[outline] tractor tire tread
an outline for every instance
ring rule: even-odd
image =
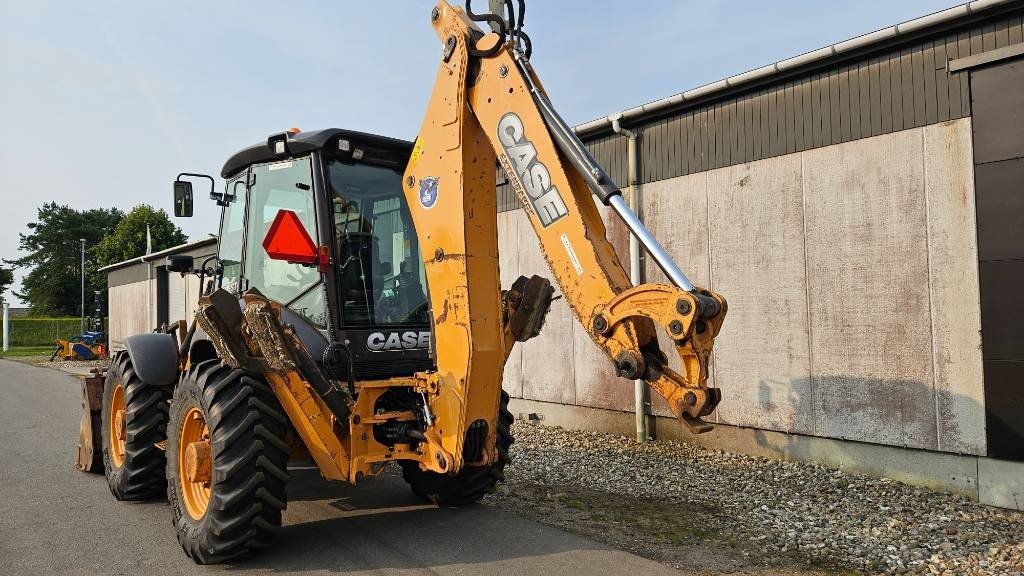
[[[122,351],[114,354],[104,387],[101,423],[102,452],[109,489],[116,499],[123,501],[135,501],[161,499],[166,496],[165,455],[156,445],[166,440],[166,427],[168,416],[169,387],[147,385],[139,379],[127,351]],[[125,398],[125,451],[123,464],[119,467],[115,464],[110,452],[110,444],[109,407],[110,397],[117,382],[121,382]]]
[[[222,563],[248,556],[270,545],[274,532],[281,524],[281,514],[287,503],[286,487],[288,479],[287,466],[290,448],[284,440],[289,423],[274,393],[265,383],[241,370],[231,368],[216,360],[207,360],[191,367],[182,379],[175,396],[174,404],[192,402],[171,409],[172,419],[182,417],[188,406],[198,405],[205,415],[213,447],[212,494],[205,514],[199,521],[191,517],[180,500],[176,464],[177,439],[172,437],[168,446],[168,489],[174,511],[173,521],[179,542],[188,556],[199,564]]]
[[[476,503],[489,493],[493,492],[498,482],[504,482],[504,469],[511,460],[509,450],[514,440],[510,429],[514,419],[508,409],[509,396],[505,391],[501,392],[496,434],[497,461],[486,467],[465,467],[457,474],[453,476],[420,470],[418,463],[411,461],[401,462],[404,479],[410,486],[414,494],[439,506],[454,507]]]

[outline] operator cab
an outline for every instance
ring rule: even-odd
[[[413,146],[410,142],[340,129],[329,129],[310,132],[291,131],[271,136],[267,141],[239,151],[226,162],[220,175],[226,180],[225,193],[213,195],[223,207],[220,229],[221,287],[238,295],[252,287],[293,312],[284,320],[292,324],[294,315],[325,336],[334,351],[342,346],[346,360],[350,355],[355,378],[361,380],[406,375],[433,368],[430,351],[430,311],[423,261],[402,185],[403,174]],[[323,357],[324,346],[307,344],[316,359]]]

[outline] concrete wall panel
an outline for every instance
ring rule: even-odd
[[[634,411],[633,382],[616,376],[611,360],[607,356],[591,339],[585,328],[577,319],[573,318],[572,323],[575,375],[576,399],[577,405],[626,411]],[[623,267],[628,273],[629,269],[628,231],[625,226],[611,209],[599,204],[599,210],[606,227],[606,236],[613,245]]]
[[[199,278],[194,275],[185,276],[186,295],[185,299],[186,303],[187,319],[190,324],[198,307],[198,300],[201,292],[201,288]]]
[[[540,335],[524,343],[517,344],[522,354],[522,373],[523,389],[523,398],[562,403],[575,403],[575,381],[574,350],[572,329],[573,317],[564,299],[553,302]],[[528,277],[535,274],[550,278],[552,274],[540,248],[538,239],[526,214],[516,210],[518,237],[520,274]]]
[[[984,416],[970,128],[970,119],[964,119],[647,184],[643,187],[643,220],[695,283],[721,291],[730,301],[730,312],[712,361],[711,384],[723,387],[724,400],[712,421],[754,428],[976,455],[985,453]],[[556,302],[541,337],[519,347],[523,356],[507,370],[510,382],[520,382],[522,398],[632,412],[632,385],[615,374],[563,303]],[[501,221],[502,271],[550,276],[526,216],[518,210]],[[608,219],[608,234],[628,267],[628,237],[618,220]],[[646,281],[666,282],[654,262],[644,261]],[[663,400],[654,396],[651,413],[669,415]],[[512,256],[504,246],[519,247]],[[662,348],[672,350],[666,337]]]
[[[148,332],[147,321],[147,302],[148,282],[144,280],[111,287],[108,290],[109,321],[108,332],[109,344],[111,351],[124,350],[124,339],[128,336]]]
[[[642,191],[643,201],[643,217],[648,228],[661,243],[695,285],[713,287],[711,282],[708,237],[708,179],[707,172],[645,184]],[[647,282],[668,283],[663,273],[650,258],[645,258],[645,278]],[[667,337],[659,331],[659,341],[669,357],[671,367],[677,370],[682,368]],[[659,415],[671,415],[666,403],[657,394],[652,394],[651,400],[652,412]]]
[[[920,448],[937,448],[933,381],[922,135],[921,130],[911,130],[803,152],[807,263],[811,329],[811,373],[814,398],[814,428],[817,435]]]
[[[520,276],[519,267],[519,235],[518,220],[523,214],[522,210],[516,210],[498,213],[498,243],[500,274],[500,281],[502,289],[508,289],[515,280]],[[513,397],[522,397],[523,391],[522,368],[522,344],[516,343],[513,347],[505,366],[503,381],[503,388]]]
[[[743,164],[709,172],[708,179],[711,273],[715,289],[728,297],[729,310],[725,327],[715,343],[715,380],[725,396],[718,410],[721,423],[811,434],[813,429],[804,245],[803,198],[800,154],[791,154],[751,164]]]
[[[708,173],[701,173],[643,185],[643,217],[648,228],[661,243],[694,284],[706,286],[711,284],[708,239]],[[645,275],[647,282],[667,283],[665,276],[650,258],[645,258]]]
[[[928,242],[930,270],[932,328],[939,450],[984,455],[986,450],[983,367],[981,350],[978,266],[975,218],[975,202],[970,117],[924,127],[925,184],[928,213]]]

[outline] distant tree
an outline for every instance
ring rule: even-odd
[[[103,239],[124,218],[124,213],[116,208],[79,211],[50,201],[38,209],[37,220],[27,225],[30,232],[19,234],[19,249],[27,255],[17,259],[5,260],[7,264],[31,269],[22,279],[20,292],[13,293],[32,306],[32,315],[78,315],[80,304],[80,239],[85,239],[87,253]],[[91,290],[96,289],[96,274],[89,274],[90,269],[95,270],[95,263],[88,266],[86,271],[90,294],[86,303],[87,310],[92,301]],[[99,285],[105,287],[105,280]]]
[[[140,204],[131,209],[116,226],[93,249],[94,258],[97,268],[145,255],[147,247],[147,225],[152,241],[152,251],[156,252],[182,244],[187,241],[187,236],[170,219],[167,213],[162,209],[157,210],[147,204]]]
[[[13,282],[13,270],[8,268],[0,267],[0,303],[4,302],[4,293]]]

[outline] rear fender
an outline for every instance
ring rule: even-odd
[[[177,382],[178,376],[178,349],[176,341],[172,335],[159,333],[146,333],[126,337],[125,345],[135,371],[139,378],[147,385],[171,385]]]

